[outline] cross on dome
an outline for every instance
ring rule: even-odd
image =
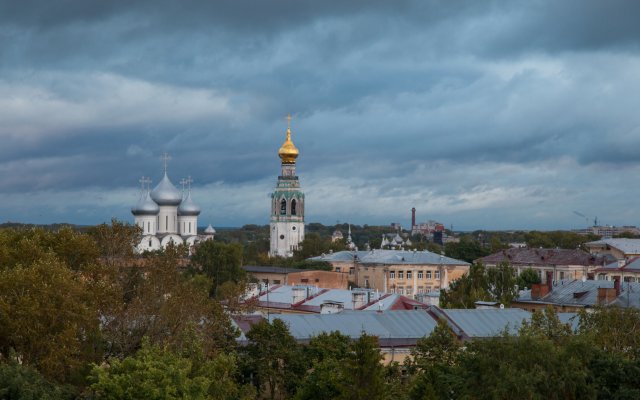
[[[163,161],[164,172],[166,175],[168,164],[168,163],[171,159],[171,155],[170,157],[169,154],[165,152],[161,157],[162,162]]]

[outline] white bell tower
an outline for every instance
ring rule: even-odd
[[[278,154],[282,161],[281,166],[281,174],[278,178],[276,188],[271,197],[270,238],[270,256],[291,257],[304,239],[304,214],[305,210],[304,195],[301,189],[298,177],[295,170],[296,162],[299,152],[291,140],[291,131],[290,126],[291,118],[289,114],[285,141],[279,150]]]

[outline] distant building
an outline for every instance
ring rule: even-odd
[[[506,262],[516,269],[518,275],[524,270],[530,268],[537,272],[543,283],[547,276],[547,272],[551,272],[551,276],[553,281],[564,280],[569,280],[587,278],[593,279],[593,274],[595,269],[604,265],[605,260],[602,256],[593,255],[581,250],[561,249],[512,248],[510,248],[476,260],[476,262],[480,262],[487,267],[494,267],[501,263]]]
[[[604,266],[598,268],[594,271],[597,280],[613,280],[618,279],[623,282],[640,282],[640,257],[634,257],[627,259],[622,259],[616,260]]]
[[[167,163],[170,157],[165,154],[163,158],[164,162],[164,175],[162,179],[154,189],[150,189],[151,180],[144,177],[140,180],[142,187],[139,201],[131,210],[135,220],[135,224],[141,228],[143,237],[136,247],[137,252],[153,251],[165,248],[170,242],[176,245],[185,244],[192,246],[202,239],[213,239],[215,231],[209,224],[210,231],[199,237],[197,230],[200,207],[192,200],[191,187],[192,181],[190,177],[182,180],[183,186],[182,193],[173,185],[167,174]],[[187,185],[187,191],[183,185]]]
[[[585,243],[584,245],[592,255],[606,256],[610,256],[616,259],[628,259],[628,258],[640,256],[640,239],[613,238],[611,239],[606,239]]]
[[[469,270],[469,263],[426,251],[386,250],[373,250],[369,251],[344,251],[327,254],[312,258],[309,260],[330,262],[335,272],[348,272],[351,281],[355,282],[358,286],[377,290],[387,293],[395,293],[412,297],[444,288],[447,288],[452,281],[460,277]]]
[[[332,243],[334,243],[339,240],[343,240],[344,238],[344,237],[341,231],[337,229],[333,232],[332,237]]]
[[[294,285],[301,284],[333,289],[347,289],[349,285],[348,274],[331,271],[302,269],[286,268],[274,266],[243,266],[243,269],[251,276],[255,278],[258,282],[271,285]]]
[[[444,236],[445,228],[443,224],[436,221],[430,220],[426,222],[420,223],[416,223],[416,209],[415,207],[411,209],[412,214],[411,221],[412,219],[411,235],[421,235],[426,237],[430,240],[442,245]]]
[[[625,233],[629,233],[635,235],[640,235],[640,228],[633,226],[592,226],[587,228],[574,230],[573,231],[580,234],[586,235],[591,234],[605,238],[611,238],[614,236],[620,235]]]

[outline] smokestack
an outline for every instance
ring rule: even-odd
[[[621,293],[620,277],[615,277],[614,280],[614,286],[616,294],[616,297],[619,297]]]
[[[546,274],[546,284],[548,288],[548,292],[551,292],[553,289],[553,272],[551,271],[547,271]]]
[[[416,208],[414,207],[411,209],[412,213],[412,230],[416,225]]]

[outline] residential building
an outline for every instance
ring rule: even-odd
[[[617,260],[640,256],[640,239],[612,238],[614,239],[606,239],[585,243],[584,245],[592,255],[610,256]]]
[[[640,282],[640,257],[633,257],[629,259],[622,259],[616,260],[602,267],[597,268],[594,272],[597,280],[613,280],[618,279],[623,282]]]
[[[593,271],[605,263],[603,257],[590,254],[582,250],[560,249],[510,248],[479,259],[475,262],[480,262],[486,267],[494,267],[501,263],[507,263],[516,269],[518,275],[525,269],[530,268],[537,272],[540,277],[542,282],[546,282],[547,272],[551,272],[551,279],[555,281],[562,280],[570,280],[586,278],[593,279]]]
[[[263,283],[273,285],[290,285],[305,284],[332,289],[347,289],[349,285],[348,274],[339,272],[319,270],[313,270],[286,268],[274,266],[243,266],[244,270],[257,281]]]
[[[469,270],[469,263],[427,251],[383,250],[374,249],[370,251],[342,251],[322,255],[310,259],[316,261],[324,261],[330,263],[334,271],[341,272],[348,272],[351,281],[355,282],[360,287],[369,288],[386,293],[394,293],[414,298],[418,295],[448,287],[451,281],[459,278]]]

